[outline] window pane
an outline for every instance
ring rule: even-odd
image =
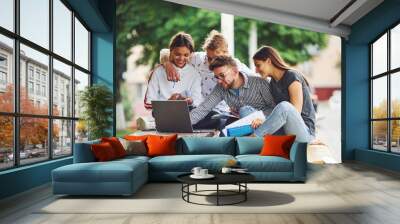
[[[400,24],[391,30],[391,69],[394,69],[400,67]]]
[[[80,99],[80,95],[83,90],[89,85],[89,75],[80,71],[80,70],[75,69],[75,117],[80,117],[81,111],[81,109],[79,105]]]
[[[84,142],[88,140],[88,131],[86,122],[84,120],[80,120],[75,122],[75,143],[80,142]]]
[[[394,120],[392,121],[391,122],[391,143],[391,151],[393,152],[400,153],[400,120]]]
[[[387,121],[373,121],[372,124],[372,128],[373,136],[372,134],[373,144],[373,149],[385,151],[387,151]]]
[[[72,23],[71,25],[72,12],[59,0],[53,0],[53,18],[54,16],[53,25],[53,51],[58,54],[70,60],[71,60],[71,50],[72,46],[71,42],[72,34]]]
[[[89,33],[86,29],[80,22],[76,17],[75,19],[75,63],[86,69],[89,69]]]
[[[29,114],[35,114],[48,115],[48,106],[49,102],[48,91],[48,56],[21,44],[21,49],[20,80],[21,84],[20,93],[20,108],[22,113]]]
[[[59,157],[72,154],[72,121],[68,120],[53,120],[53,157]]]
[[[14,11],[13,6],[13,0],[1,0],[0,3],[0,26],[7,29],[11,31],[14,31],[13,24]]]
[[[400,82],[400,72],[396,73],[391,75],[391,116],[400,118],[400,88],[399,90]]]
[[[5,112],[14,112],[14,84],[13,61],[13,40],[2,35],[0,35],[0,111]]]
[[[49,0],[34,0],[36,1],[28,0],[20,0],[20,32],[22,36],[31,41],[43,47],[48,48],[49,42]]]
[[[0,166],[0,170],[3,169],[7,168],[12,167],[14,163],[13,144],[13,118],[9,116],[0,116]]]
[[[48,119],[39,118],[22,117],[20,120],[20,163],[25,164],[37,162],[42,160],[46,160],[49,158],[48,147]]]
[[[372,58],[373,76],[387,71],[387,34],[385,34],[374,43],[373,46]]]
[[[53,62],[53,93],[52,91],[53,97],[53,115],[67,117],[72,117],[72,83],[71,66],[65,64],[59,61],[54,59]]]
[[[385,76],[380,78],[372,80],[373,88],[373,94],[372,92],[373,100],[373,118],[386,118],[387,116],[387,77]]]

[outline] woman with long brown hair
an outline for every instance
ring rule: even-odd
[[[282,128],[286,134],[292,134],[296,135],[296,141],[305,142],[309,142],[315,137],[315,111],[312,102],[310,88],[307,82],[301,73],[289,67],[282,58],[275,48],[268,46],[263,46],[254,54],[253,58],[256,70],[263,78],[271,78],[270,84],[271,90],[276,106],[270,115],[267,116],[265,121],[255,120],[252,122],[252,126],[255,130],[254,135],[259,136],[263,136],[267,134],[273,134]]]

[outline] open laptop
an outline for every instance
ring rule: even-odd
[[[184,100],[159,100],[157,101],[152,101],[153,115],[155,119],[156,129],[159,132],[187,133],[196,133],[209,132],[214,130],[193,130],[191,123],[189,112],[188,103]]]

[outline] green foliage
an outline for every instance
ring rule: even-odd
[[[79,94],[80,98],[79,105],[82,109],[82,118],[86,123],[88,128],[89,134],[89,139],[95,139],[106,136],[110,136],[107,130],[112,126],[112,121],[113,97],[112,92],[104,85],[100,84],[96,84],[86,88]]]
[[[141,44],[144,48],[144,54],[137,64],[148,64],[152,66],[158,62],[159,52],[162,48],[167,48],[171,37],[176,33],[180,31],[184,31],[191,34],[196,44],[196,50],[201,50],[201,45],[209,32],[213,29],[220,30],[220,13],[176,4],[159,0],[117,0],[117,64],[123,65],[129,53],[130,47]],[[270,45],[278,49],[281,53],[284,59],[290,64],[294,65],[308,60],[313,56],[306,50],[310,46],[316,46],[317,50],[325,47],[327,43],[327,36],[324,34],[289,27],[281,25],[257,21],[258,35],[258,41],[259,45]],[[239,17],[235,17],[235,56],[239,58],[242,62],[248,64],[248,37],[250,22],[254,20]],[[123,70],[123,66],[117,66],[117,73],[122,74]]]
[[[122,99],[122,103],[125,117],[130,118],[133,116],[132,107],[132,101],[133,101],[132,97],[129,96],[129,91],[128,93],[127,86],[125,85],[121,85],[121,91],[120,91]]]

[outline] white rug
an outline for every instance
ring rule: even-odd
[[[263,183],[257,184],[249,184],[248,201],[236,205],[222,206],[208,206],[191,204],[182,200],[181,195],[181,185],[177,183],[151,183],[143,186],[141,190],[131,197],[75,197],[67,196],[59,197],[53,201],[39,209],[36,213],[52,213],[93,214],[102,213],[112,214],[139,213],[361,213],[356,204],[347,202],[341,198],[321,187],[315,184],[295,184],[291,183],[285,184],[279,183],[267,184]],[[191,200],[202,203],[215,203],[215,197],[201,197],[193,196]],[[201,185],[198,190],[202,190],[216,188],[212,185]],[[224,203],[237,198],[222,199]]]

